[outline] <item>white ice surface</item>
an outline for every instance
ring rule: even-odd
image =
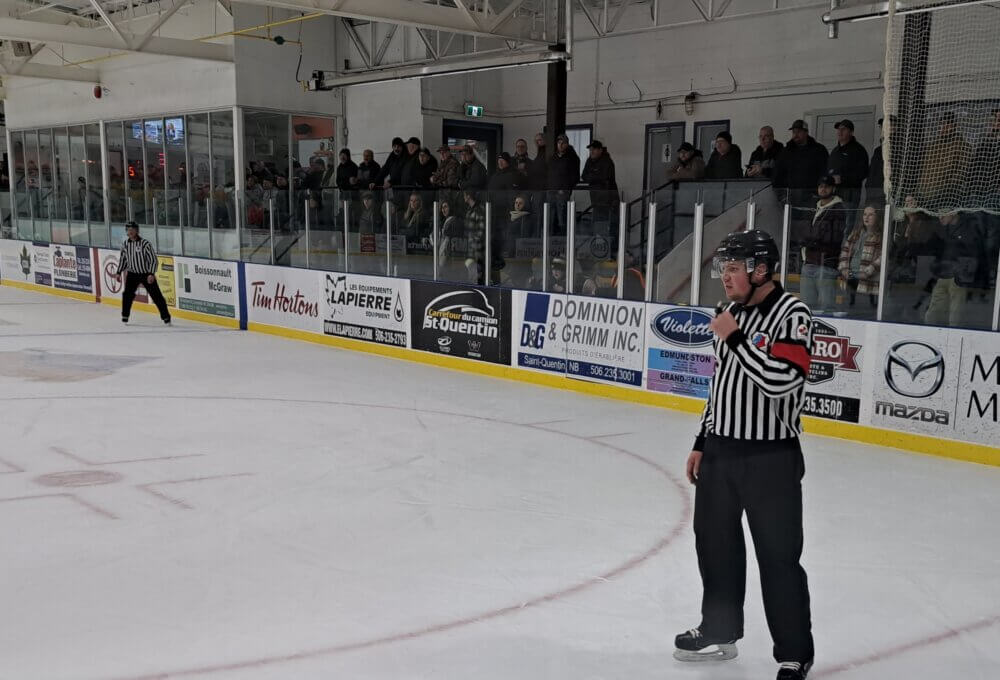
[[[0,680],[168,678],[447,680],[750,679],[775,677],[754,562],[750,562],[746,633],[737,659],[720,665],[682,665],[671,658],[673,635],[699,621],[700,589],[690,522],[692,491],[681,478],[697,417],[179,320],[168,330],[152,315],[138,314],[123,328],[114,309],[0,287]],[[814,678],[995,679],[1000,675],[1000,470],[826,438],[806,437],[806,567],[810,577],[817,656]]]

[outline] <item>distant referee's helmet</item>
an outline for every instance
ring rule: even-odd
[[[139,226],[138,223],[133,220],[128,220],[130,221],[125,222],[125,229],[134,229],[137,231],[139,230]]]
[[[769,275],[773,275],[776,271],[780,261],[780,254],[776,243],[770,234],[761,230],[732,232],[724,238],[716,250],[711,271],[712,278],[720,278],[727,263],[737,261],[744,261],[747,273],[751,275],[759,264],[766,264]]]

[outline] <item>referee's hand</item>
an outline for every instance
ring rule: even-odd
[[[687,461],[686,471],[688,481],[692,484],[697,484],[697,483],[703,451],[692,450]]]
[[[723,311],[716,316],[710,323],[710,327],[719,338],[724,341],[734,332],[739,329],[739,325],[733,315],[728,311]]]

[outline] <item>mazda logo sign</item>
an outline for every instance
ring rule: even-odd
[[[945,371],[944,357],[938,349],[926,343],[914,341],[901,341],[894,344],[889,350],[885,358],[884,371],[886,382],[893,391],[905,397],[916,398],[930,397],[939,390],[943,382]],[[894,371],[894,366],[903,369]]]

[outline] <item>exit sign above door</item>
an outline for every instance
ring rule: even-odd
[[[470,117],[479,118],[484,116],[484,107],[472,104],[466,103],[464,109],[465,107],[465,116]]]

